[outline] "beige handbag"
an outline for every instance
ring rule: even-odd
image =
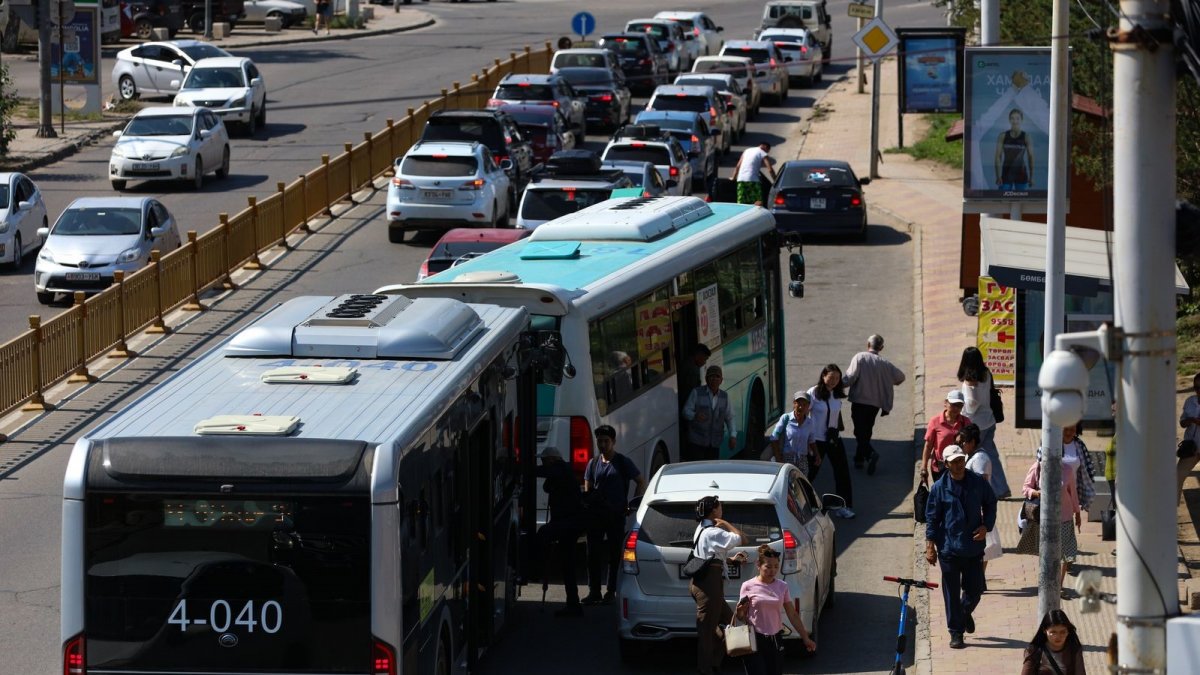
[[[731,624],[724,630],[724,639],[727,656],[738,657],[756,653],[756,635],[751,625],[747,624],[740,625]]]

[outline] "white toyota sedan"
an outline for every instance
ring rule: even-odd
[[[197,190],[202,187],[204,174],[214,172],[218,178],[225,178],[229,174],[230,150],[228,132],[219,117],[206,108],[191,108],[157,107],[140,110],[124,129],[113,133],[117,140],[111,154],[109,172],[113,188],[120,191],[125,189],[129,180],[155,181],[160,180],[183,180]]]
[[[803,474],[793,465],[762,461],[723,461],[671,463],[658,470],[640,501],[633,524],[624,541],[622,571],[618,583],[618,634],[622,658],[633,659],[642,646],[679,637],[696,637],[696,605],[689,593],[689,580],[680,573],[692,548],[696,528],[695,505],[702,496],[717,495],[723,506],[725,519],[743,531],[749,540],[733,553],[744,551],[751,558],[744,565],[731,564],[724,590],[731,607],[736,604],[741,582],[756,575],[757,546],[767,544],[782,554],[781,572],[803,622],[816,641],[821,610],[833,604],[836,569],[835,526],[826,511],[845,505],[838,495],[819,497]],[[800,640],[794,632],[784,639],[789,643]]]

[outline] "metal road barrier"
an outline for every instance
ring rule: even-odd
[[[385,128],[374,134],[365,133],[361,143],[345,143],[343,152],[335,157],[322,155],[321,164],[289,183],[277,183],[275,192],[265,197],[248,197],[248,207],[233,215],[219,214],[219,226],[201,236],[188,230],[186,244],[164,255],[153,250],[150,264],[128,276],[118,271],[111,287],[89,298],[77,291],[71,308],[43,323],[39,316],[29,316],[30,330],[0,346],[0,415],[22,406],[24,410],[46,410],[45,390],[59,381],[91,382],[88,364],[101,356],[133,358],[125,339],[140,332],[169,333],[165,317],[171,310],[204,311],[200,296],[214,287],[233,288],[231,274],[238,269],[263,269],[260,253],[278,245],[286,247],[289,234],[307,232],[310,219],[332,215],[332,207],[392,170],[393,162],[413,145],[431,114],[442,109],[482,109],[501,79],[508,74],[547,73],[554,50],[548,41],[543,48],[533,52],[529,46],[471,76],[467,83],[455,82],[436,99],[427,101],[398,121],[389,119]]]

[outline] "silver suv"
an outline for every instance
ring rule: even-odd
[[[827,6],[826,0],[770,0],[764,7],[760,32],[769,28],[803,28],[810,31],[821,46],[823,54],[823,63],[828,64],[831,58],[832,44],[831,18]]]

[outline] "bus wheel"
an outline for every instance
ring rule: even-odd
[[[650,467],[650,477],[654,476],[660,468],[671,462],[670,461],[669,453],[666,448],[660,444],[656,449]]]

